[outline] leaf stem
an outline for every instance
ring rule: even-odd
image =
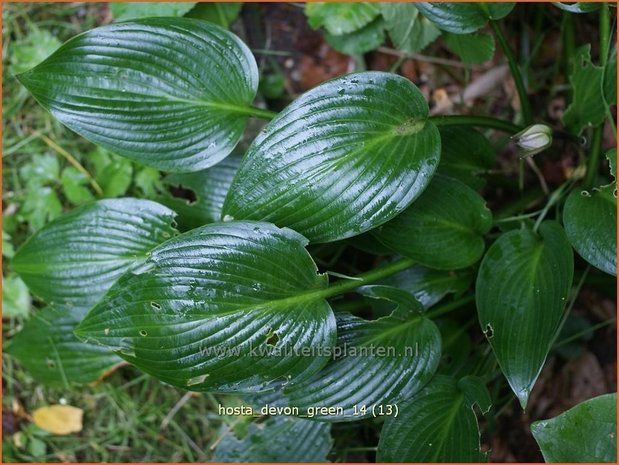
[[[591,188],[595,182],[595,178],[598,170],[602,144],[604,122],[594,128],[592,138],[591,150],[587,162],[587,168],[584,182],[585,188]],[[610,21],[608,7],[604,2],[600,8],[599,23],[599,41],[600,55],[599,60],[602,67],[606,66],[609,52],[610,42]]]
[[[264,119],[271,120],[276,117],[279,113],[268,110],[253,106],[249,106],[251,107],[248,107],[248,114],[249,114],[256,117]]]
[[[435,116],[432,116],[428,119],[438,126],[467,126],[482,127],[502,131],[511,134],[515,134],[523,130],[523,127],[514,124],[506,121],[491,117],[484,116],[464,115],[439,115]]]
[[[434,318],[450,312],[454,310],[458,309],[465,305],[474,301],[476,296],[470,295],[454,301],[453,301],[437,307],[428,312],[424,316],[427,318]]]
[[[336,296],[347,292],[361,286],[375,282],[409,268],[415,264],[414,260],[408,258],[404,258],[390,263],[386,265],[359,275],[352,280],[340,280],[331,285],[321,293],[321,298],[327,298]]]
[[[489,22],[508,62],[509,67],[516,86],[520,102],[522,115],[525,125],[528,126],[533,123],[532,113],[526,89],[521,71],[509,45],[499,25],[494,20],[490,20]]]
[[[599,21],[599,42],[600,66],[606,66],[609,54],[610,44],[610,21],[608,5],[604,2],[601,6],[600,10]]]
[[[559,186],[555,191],[553,191],[547,203],[542,210],[537,219],[533,227],[533,231],[536,232],[552,206],[556,204],[562,197],[567,189],[570,187],[573,182],[571,179]]]
[[[79,171],[86,176],[90,184],[100,198],[104,195],[103,190],[90,173],[68,152],[63,148],[57,144],[51,139],[42,133],[40,136],[43,141],[51,148],[63,157],[73,166]]]

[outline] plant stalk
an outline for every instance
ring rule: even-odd
[[[505,132],[509,134],[515,134],[523,130],[524,128],[509,122],[492,117],[467,115],[442,115],[429,117],[429,120],[439,127],[444,126],[472,126],[493,129]]]
[[[253,106],[249,107],[248,106],[247,112],[249,115],[264,119],[271,120],[277,116],[278,114],[279,113]]]
[[[587,168],[584,182],[585,188],[592,188],[595,182],[596,175],[598,171],[602,145],[604,122],[594,128],[592,138],[591,150],[587,162]],[[608,7],[607,3],[603,3],[600,9],[599,22],[599,32],[600,64],[603,68],[606,65],[608,57],[610,45],[610,21]]]
[[[339,280],[320,293],[322,298],[327,298],[336,296],[345,293],[361,286],[375,282],[390,276],[411,267],[415,264],[414,260],[407,258],[403,258],[376,269],[363,273],[349,280]]]
[[[494,20],[490,20],[489,22],[508,62],[509,67],[516,86],[520,102],[522,115],[525,125],[528,126],[533,123],[532,113],[526,89],[520,68],[499,25]]]

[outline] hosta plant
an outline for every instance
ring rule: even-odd
[[[594,62],[588,45],[575,51],[569,78],[573,97],[560,127],[553,128],[533,116],[522,73],[497,21],[509,15],[515,5],[462,3],[362,4],[307,4],[306,11],[311,27],[324,27],[333,46],[359,54],[380,44],[386,34],[406,52],[417,52],[440,35],[466,63],[489,60],[497,41],[508,61],[520,99],[520,113],[512,122],[483,115],[431,115],[425,96],[411,80],[391,72],[367,71],[338,76],[300,95],[278,113],[255,105],[260,73],[252,52],[238,36],[215,24],[198,19],[171,17],[134,19],[97,28],[74,37],[36,67],[16,76],[37,101],[64,125],[108,151],[167,173],[166,182],[193,190],[195,200],[102,199],[86,203],[43,226],[16,252],[11,265],[35,296],[47,304],[11,341],[6,349],[42,381],[67,385],[92,381],[125,361],[166,383],[186,390],[238,395],[254,413],[269,405],[268,420],[248,427],[243,437],[228,436],[216,447],[215,460],[288,461],[324,461],[331,446],[330,424],[374,418],[382,428],[375,458],[380,461],[484,461],[478,421],[495,407],[488,385],[504,378],[523,410],[575,300],[574,268],[578,256],[600,272],[616,275],[616,186],[609,173],[602,174],[602,127],[616,102],[616,52],[610,45],[609,5],[596,5],[600,20],[599,60]],[[484,175],[496,162],[496,147],[487,136],[493,133],[507,134],[525,157],[542,157],[556,136],[585,154],[582,166],[546,197],[537,212],[512,215],[490,209],[483,195]],[[615,395],[608,395],[582,404],[554,419],[533,424],[533,432],[547,461],[615,461]],[[233,153],[251,117],[268,121],[240,159]],[[471,348],[471,319],[487,339]],[[358,268],[341,265],[356,254],[372,258]],[[607,153],[615,176],[615,151]]]

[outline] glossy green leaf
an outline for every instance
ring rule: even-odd
[[[196,4],[196,2],[111,2],[110,6],[114,20],[118,22],[151,17],[178,17],[182,16],[192,9]]]
[[[497,20],[502,18],[511,12],[515,4],[514,2],[491,3],[465,2],[460,3],[442,2],[421,2],[415,4],[421,13],[442,30],[458,34],[465,34],[474,32],[486,25],[489,19]]]
[[[195,18],[205,20],[213,23],[225,28],[228,28],[238,16],[244,4],[236,2],[198,2],[195,7],[188,12],[185,16],[191,18]]]
[[[440,36],[440,30],[424,17],[419,15],[419,11],[413,3],[399,2],[394,3],[378,3],[382,15],[385,21],[385,26],[391,40],[398,49],[404,52],[411,53],[419,52]]]
[[[573,191],[569,196],[565,204],[563,215],[563,221],[568,239],[578,254],[595,267],[609,274],[617,276],[617,200],[614,194],[616,187],[615,183],[598,189],[594,189],[590,192],[584,191]]]
[[[543,366],[561,320],[572,282],[574,266],[572,250],[564,231],[558,223],[547,221],[540,224],[539,235],[527,229],[513,230],[501,235],[488,250],[481,264],[476,284],[476,298],[480,325],[494,351],[502,371],[524,409],[531,391]]]
[[[463,34],[444,33],[445,42],[448,48],[461,58],[464,63],[471,64],[478,64],[491,60],[494,55],[495,47],[494,37],[488,33],[476,32],[477,33]]]
[[[214,461],[219,462],[247,462],[268,463],[287,462],[291,463],[302,462],[325,462],[333,443],[330,432],[331,428],[329,424],[282,416],[273,416],[262,422],[250,424],[243,438],[237,438],[234,432],[226,434],[215,450]]]
[[[562,10],[567,11],[573,13],[586,13],[598,10],[602,2],[573,2],[569,3],[559,2],[553,2],[553,6],[554,5]]]
[[[321,368],[327,361],[324,351],[335,344],[335,316],[323,296],[328,282],[326,275],[318,275],[316,266],[305,249],[306,239],[294,231],[259,222],[229,222],[214,224],[195,229],[174,238],[154,249],[142,266],[126,273],[92,310],[77,329],[78,337],[112,347],[122,357],[146,372],[170,384],[193,390],[228,391],[255,391],[267,388],[269,383],[307,377]]]
[[[580,133],[584,128],[596,126],[602,123],[606,114],[605,102],[603,92],[603,85],[604,68],[595,65],[591,62],[590,51],[592,45],[588,44],[577,49],[572,58],[569,78],[573,95],[572,101],[564,113],[562,119],[567,129],[575,133]]]
[[[308,19],[309,25],[314,29],[324,27],[329,34],[336,35],[349,34],[359,29],[368,24],[379,15],[378,6],[372,3],[362,2],[343,3],[337,2],[312,2],[305,5],[305,13]]]
[[[436,126],[428,120],[427,102],[416,86],[403,77],[384,72],[365,72],[339,77],[318,86],[299,97],[266,126],[251,146],[242,162],[224,205],[224,214],[235,219],[251,219],[268,221],[297,230],[312,242],[330,242],[359,234],[386,222],[405,209],[426,187],[438,164],[440,148],[440,138]]]
[[[604,462],[617,463],[617,457],[617,411],[616,392],[599,396],[583,402],[554,418],[535,422],[531,426],[531,431],[540,448],[546,462],[556,462],[571,463],[578,462],[589,463]]]
[[[10,339],[9,345],[5,348],[5,352],[16,358],[37,381],[46,385],[67,387],[72,384],[83,384],[96,381],[105,373],[123,361],[106,347],[83,343],[78,340],[73,333],[76,326],[86,313],[86,309],[57,309],[49,307],[35,313],[25,324],[22,330]]]
[[[219,27],[203,21],[184,18],[149,18],[130,22],[108,25],[88,31],[71,39],[41,64],[18,77],[44,108],[69,128],[106,149],[146,165],[173,172],[199,171],[215,164],[232,151],[242,135],[258,85],[258,70],[254,59],[249,50],[238,37]]]
[[[152,201],[126,198],[102,200],[76,209],[58,218],[44,227],[28,240],[17,252],[13,260],[13,269],[18,272],[31,290],[50,305],[81,307],[88,307],[96,303],[99,299],[124,272],[144,261],[152,249],[176,233],[172,225],[175,212]]]
[[[485,248],[484,236],[489,230],[492,224],[491,212],[486,208],[483,198],[473,190],[456,180],[438,174],[417,201],[394,219],[372,232],[381,242],[395,251],[431,268],[448,270],[468,267],[480,259]]]
[[[494,149],[488,139],[479,132],[469,127],[442,127],[440,131],[441,139],[441,159],[439,165],[438,172],[457,179],[472,188],[477,190],[484,186],[485,181],[481,176],[494,166],[496,157]]]
[[[472,280],[472,276],[469,270],[450,271],[436,270],[425,267],[421,265],[416,265],[412,267],[386,278],[382,283],[403,289],[411,293],[425,308],[429,308],[435,304],[448,294],[453,293],[458,294],[464,292],[469,286]]]
[[[187,230],[220,220],[224,201],[237,170],[240,162],[240,157],[234,156],[229,156],[216,165],[200,172],[185,174],[173,174],[164,178],[163,183],[172,190],[180,188],[180,193],[190,197],[190,199],[174,197],[170,195],[159,199],[160,202],[169,207],[179,214],[177,220],[181,229]]]
[[[397,311],[391,316],[369,321],[347,314],[337,314],[338,341],[333,353],[336,358],[322,370],[308,380],[285,387],[284,393],[291,406],[299,407],[302,414],[307,414],[307,409],[316,406],[342,408],[340,412],[333,414],[315,414],[313,418],[322,421],[353,421],[373,416],[373,406],[392,406],[410,397],[422,388],[432,377],[438,365],[441,352],[441,341],[439,331],[434,323],[408,307],[408,315],[403,318],[404,309]],[[422,309],[418,302],[416,311]]]
[[[324,37],[330,45],[339,52],[350,55],[357,55],[366,53],[375,49],[381,45],[385,41],[384,28],[384,23],[380,18],[373,21],[369,24],[351,33],[340,35],[333,35],[326,32]]]
[[[475,404],[487,407],[488,395],[481,381],[465,378],[458,383],[453,377],[437,375],[425,388],[411,399],[399,405],[399,415],[387,417],[381,432],[377,453],[377,462],[486,462],[486,456],[480,451],[479,428],[473,408]]]
[[[25,317],[29,315],[31,308],[31,297],[26,285],[19,276],[2,276],[2,318]]]

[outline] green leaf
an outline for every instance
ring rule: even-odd
[[[464,292],[469,286],[472,280],[470,272],[466,270],[462,271],[450,271],[434,270],[420,265],[416,265],[412,267],[386,278],[382,283],[403,289],[411,293],[426,309],[434,305],[449,293],[454,293],[458,294]]]
[[[19,212],[20,220],[29,223],[30,231],[36,231],[40,229],[49,222],[61,215],[62,211],[62,205],[55,191],[50,187],[43,187],[29,188],[26,195],[24,202]]]
[[[188,12],[185,16],[191,18],[195,18],[205,20],[227,29],[234,21],[238,16],[244,4],[235,2],[198,2],[195,7]]]
[[[224,201],[240,162],[240,157],[230,156],[214,166],[199,172],[187,174],[174,174],[164,178],[163,183],[170,188],[182,188],[184,193],[189,193],[192,200],[177,198],[169,196],[160,199],[161,203],[165,204],[178,213],[178,222],[181,229],[187,230],[220,220]]]
[[[488,139],[479,132],[474,129],[466,127],[442,127],[440,131],[441,139],[441,157],[438,172],[457,179],[475,190],[482,188],[485,184],[485,180],[481,176],[495,165],[495,151]]]
[[[468,267],[480,260],[485,248],[484,235],[488,232],[492,224],[491,212],[486,208],[483,198],[473,190],[456,180],[438,174],[417,201],[395,218],[373,232],[381,242],[395,251],[431,268],[448,270]]]
[[[539,235],[527,229],[513,230],[501,235],[489,249],[481,264],[476,284],[476,298],[480,325],[494,351],[502,371],[524,409],[531,391],[543,366],[561,320],[572,282],[574,266],[571,247],[563,230],[558,223],[547,221],[540,224]]]
[[[494,55],[495,47],[495,43],[494,38],[491,34],[482,32],[477,32],[468,34],[461,34],[445,33],[444,37],[447,47],[460,57],[463,62],[469,64],[478,64],[491,60]]]
[[[93,305],[122,274],[145,260],[151,249],[176,233],[172,225],[175,214],[169,209],[151,201],[125,198],[125,199],[103,200],[83,206],[64,215],[47,225],[28,240],[17,252],[13,260],[13,267],[21,276],[31,290],[49,304],[59,306],[86,307]]]
[[[196,2],[111,2],[110,6],[113,16],[116,22],[153,17],[179,17],[184,15],[196,5]]]
[[[28,372],[39,382],[46,385],[67,387],[72,384],[86,384],[97,380],[115,366],[123,362],[120,358],[111,352],[108,348],[84,343],[78,340],[73,333],[75,327],[86,313],[86,309],[57,309],[49,307],[35,313],[25,324],[23,329],[12,338],[5,352],[19,360]]]
[[[384,22],[379,18],[362,28],[347,34],[339,35],[333,35],[327,32],[325,34],[325,38],[330,45],[339,52],[350,55],[358,55],[366,53],[375,49],[383,43],[385,38],[384,33]]]
[[[385,21],[385,26],[391,40],[398,49],[404,52],[411,53],[419,52],[440,36],[440,30],[424,17],[419,15],[419,10],[411,3],[378,3],[382,15]]]
[[[87,157],[89,161],[93,163],[95,167],[95,179],[99,185],[103,190],[105,197],[118,197],[124,195],[128,190],[132,182],[133,170],[133,165],[131,161],[110,153],[99,147],[89,153]]]
[[[365,72],[339,77],[318,86],[298,98],[265,127],[248,150],[230,189],[222,213],[236,219],[251,219],[268,221],[297,230],[312,242],[329,242],[360,234],[389,220],[405,209],[426,187],[438,164],[441,139],[436,126],[428,120],[428,108],[424,97],[414,84],[401,76],[380,72]]]
[[[599,396],[583,402],[554,418],[535,422],[531,426],[531,431],[540,448],[546,462],[604,462],[617,463],[617,458],[616,450],[617,446],[616,436],[617,431],[616,414],[617,410],[616,393]]]
[[[573,191],[566,201],[563,214],[563,221],[568,239],[578,254],[595,267],[611,275],[617,276],[617,201],[614,193],[617,185],[613,184],[598,189],[594,189],[590,192],[584,191]]]
[[[442,30],[458,34],[465,34],[474,32],[486,25],[489,19],[497,20],[502,18],[511,12],[515,4],[514,2],[491,3],[480,3],[420,2],[415,5],[425,17],[426,17]]]
[[[217,223],[192,230],[168,241],[153,250],[143,265],[124,275],[91,311],[76,331],[78,337],[110,346],[122,357],[146,372],[170,384],[193,390],[235,392],[265,390],[272,383],[306,378],[324,366],[328,360],[322,354],[335,343],[336,319],[324,298],[328,280],[326,275],[318,275],[316,266],[304,247],[308,240],[293,231],[258,222]]]
[[[26,317],[29,315],[31,307],[31,298],[27,286],[19,276],[2,276],[2,318],[21,317]]]
[[[61,44],[59,40],[47,30],[41,30],[32,21],[25,24],[29,29],[25,37],[15,40],[8,41],[8,51],[7,55],[9,62],[8,70],[11,75],[19,74],[37,65],[55,51]]]
[[[614,47],[604,70],[603,85],[603,92],[605,101],[607,106],[616,105],[617,101],[617,51]]]
[[[173,172],[197,171],[212,166],[229,154],[241,138],[258,85],[258,70],[254,59],[249,50],[238,37],[219,27],[203,21],[184,18],[149,18],[100,27],[74,37],[40,65],[17,77],[45,109],[69,128],[106,149],[146,165]]]
[[[359,29],[368,24],[380,14],[377,5],[372,3],[360,2],[346,3],[332,2],[312,2],[305,5],[305,13],[308,19],[309,24],[313,29],[317,29],[322,26],[326,29],[329,34],[336,35],[349,34]]]
[[[226,434],[215,450],[214,461],[219,462],[255,462],[260,463],[287,462],[291,463],[302,462],[325,462],[333,443],[330,432],[330,425],[323,423],[283,416],[275,416],[267,419],[263,422],[250,424],[246,433],[242,438],[237,438],[234,433]]]
[[[573,2],[568,4],[560,2],[553,2],[553,6],[554,5],[562,10],[567,11],[573,13],[586,13],[598,10],[600,8],[601,2]]]
[[[32,189],[36,189],[41,186],[53,184],[59,180],[60,174],[60,166],[57,157],[50,155],[35,155],[31,157],[31,161],[23,165],[19,171],[20,177],[25,180],[27,186]]]
[[[567,129],[577,134],[581,133],[584,128],[596,126],[603,122],[606,114],[605,100],[602,91],[603,85],[604,68],[595,65],[591,62],[590,53],[591,44],[587,44],[576,50],[571,61],[571,69],[569,78],[573,95],[572,101],[562,116],[562,120]]]
[[[15,253],[13,244],[11,242],[11,238],[10,234],[3,229],[2,232],[2,256],[9,258],[13,257]]]
[[[68,201],[74,205],[78,206],[95,200],[95,198],[88,188],[88,177],[83,173],[74,167],[70,166],[64,169],[61,176],[61,181],[64,193]]]
[[[452,377],[436,375],[424,389],[408,401],[399,405],[399,415],[387,417],[380,435],[377,453],[377,462],[486,462],[486,456],[480,451],[479,430],[476,416],[473,410],[473,404],[484,404],[488,397],[484,387],[479,380],[472,391],[473,381],[459,383]]]
[[[441,339],[439,331],[435,324],[417,312],[422,308],[416,301],[416,308],[401,308],[391,316],[369,321],[347,314],[337,314],[337,345],[333,353],[335,359],[322,370],[306,381],[284,387],[284,393],[291,406],[299,407],[302,415],[308,414],[308,408],[317,406],[339,408],[343,410],[334,414],[314,414],[313,418],[322,421],[353,421],[374,416],[372,407],[393,405],[412,396],[428,382],[438,367],[441,353]],[[404,312],[408,313],[404,319]]]
[[[135,184],[145,197],[152,199],[159,197],[160,193],[164,190],[160,172],[157,170],[149,167],[145,167],[136,172],[135,179]]]

